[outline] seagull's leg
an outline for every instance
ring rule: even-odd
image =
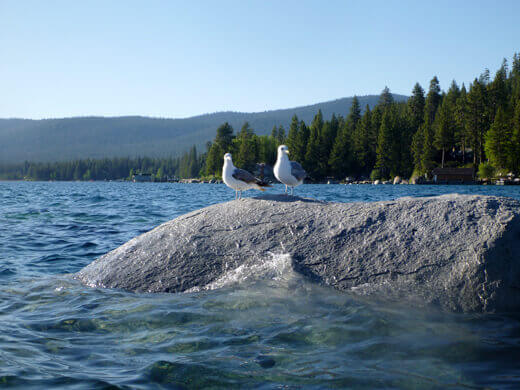
[[[289,186],[285,185],[285,192],[287,195],[288,191],[288,187]]]
[[[238,196],[238,192],[236,189],[235,191],[235,200],[236,200]]]
[[[293,196],[294,187],[291,187],[291,196]]]
[[[243,199],[241,197],[242,192],[243,191],[239,190],[239,200]]]

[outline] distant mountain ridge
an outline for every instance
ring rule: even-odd
[[[236,133],[247,120],[258,135],[269,134],[274,126],[283,125],[287,132],[293,114],[308,124],[320,108],[325,119],[331,118],[332,114],[347,116],[353,97],[348,97],[306,106],[252,113],[228,112],[220,112],[179,119],[155,118],[136,116],[112,117],[80,117],[36,120],[24,119],[0,119],[0,163],[17,163],[25,161],[45,162],[62,161],[84,158],[125,157],[147,156],[152,157],[166,157],[179,155],[194,144],[201,150],[205,150],[206,142],[212,140],[219,125],[227,121],[232,125]],[[372,108],[378,103],[379,95],[358,96],[361,107],[368,105]],[[406,101],[408,96],[393,94],[395,101]]]

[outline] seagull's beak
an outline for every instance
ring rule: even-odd
[[[287,150],[284,151],[286,152],[284,153],[289,154],[289,151]]]

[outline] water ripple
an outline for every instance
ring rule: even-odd
[[[250,269],[232,270],[207,289],[186,294],[140,294],[84,287],[63,274],[76,272],[96,258],[135,236],[179,215],[210,204],[233,199],[234,193],[222,185],[206,185],[106,183],[0,183],[0,387],[29,388],[120,389],[175,388],[366,388],[407,388],[420,389],[455,388],[520,388],[520,316],[466,315],[416,310],[394,304],[373,302],[343,294],[309,283],[294,273],[281,254],[263,260]],[[305,185],[297,188],[297,194],[335,201],[371,201],[454,192],[504,195],[520,199],[520,187],[376,186]]]

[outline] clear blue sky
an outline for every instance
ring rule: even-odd
[[[156,1],[152,0],[52,1],[0,0],[0,117],[44,118],[95,115],[113,116],[128,115],[144,115],[162,117],[186,117],[203,113],[227,110],[252,112],[305,105],[352,95],[379,94],[386,84],[394,93],[409,94],[417,81],[426,89],[433,74],[438,76],[444,90],[453,79],[468,83],[488,67],[493,75],[505,56],[510,62],[513,52],[520,52],[520,0],[483,1],[268,1]]]

